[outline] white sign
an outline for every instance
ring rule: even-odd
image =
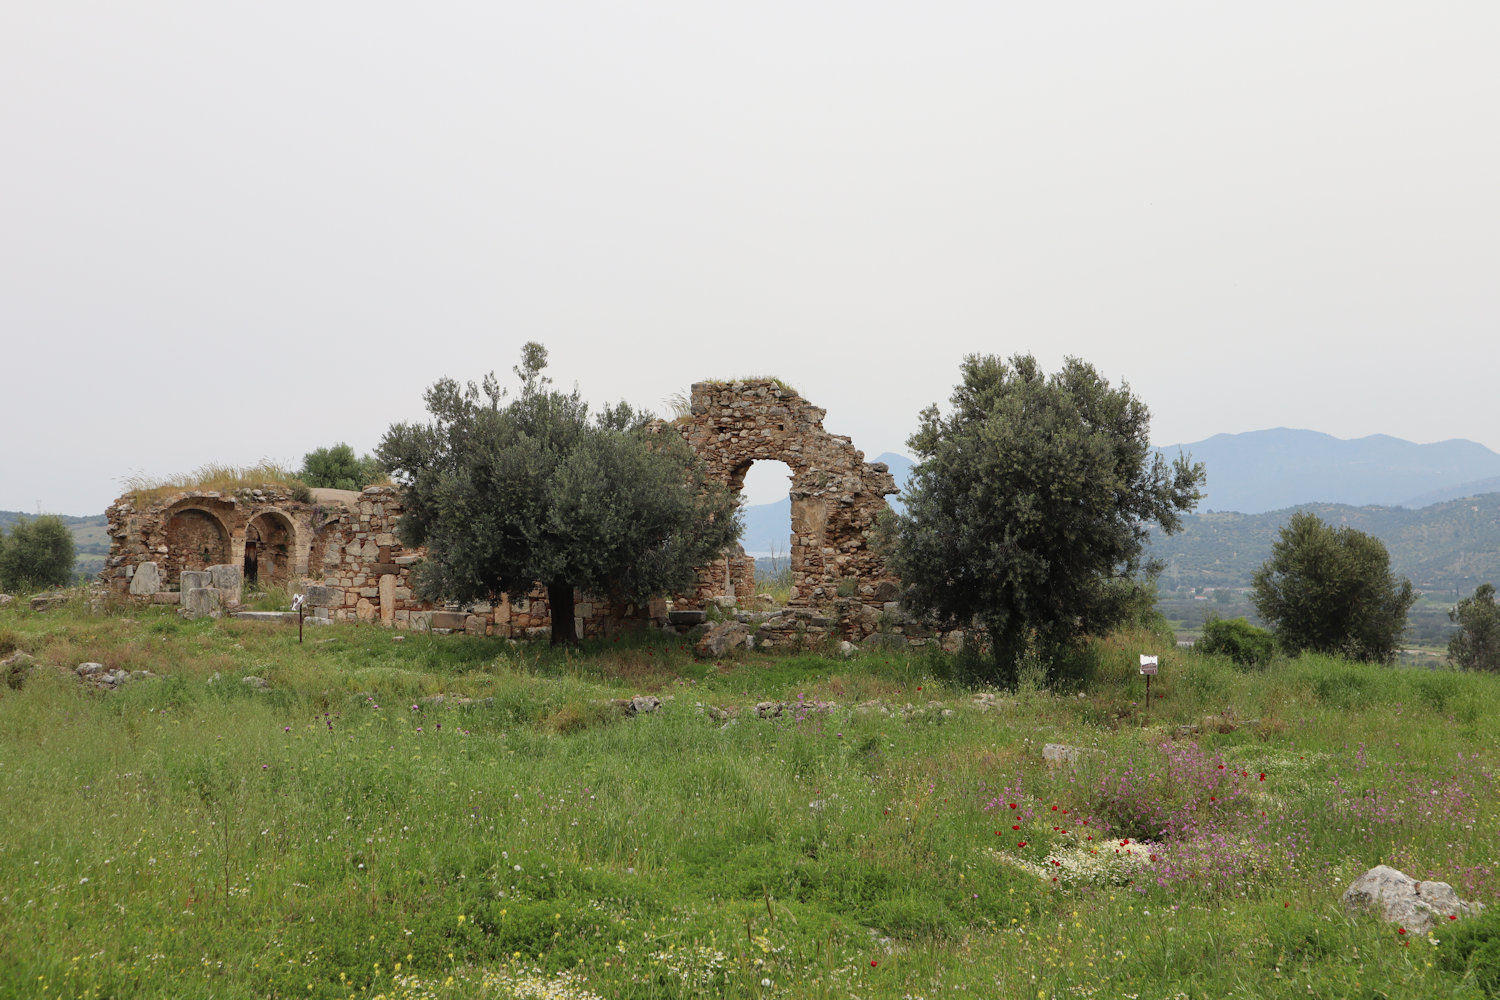
[[[1141,654],[1139,658],[1140,660],[1140,673],[1144,675],[1156,675],[1158,672],[1158,657],[1154,655]]]
[[[299,593],[293,596],[293,598],[291,606],[293,611],[300,611],[304,599],[304,595]]]

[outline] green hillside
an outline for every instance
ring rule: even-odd
[[[1255,515],[1219,512],[1184,517],[1184,531],[1170,537],[1154,536],[1150,553],[1168,566],[1162,579],[1163,589],[1249,587],[1252,572],[1266,560],[1278,532],[1296,510],[1311,511],[1332,525],[1352,527],[1382,539],[1391,553],[1393,568],[1429,596],[1456,600],[1484,582],[1500,580],[1500,492],[1416,508],[1311,504]]]

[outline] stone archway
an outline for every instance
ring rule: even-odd
[[[165,523],[164,538],[167,549],[165,564],[165,580],[167,584],[177,584],[184,570],[200,570],[230,561],[230,535],[222,520],[212,512],[198,507],[183,507],[173,512]]]
[[[675,424],[693,450],[705,463],[710,474],[738,492],[752,463],[762,460],[780,461],[791,469],[792,532],[790,558],[793,580],[792,605],[807,606],[836,598],[841,585],[851,585],[854,597],[888,577],[883,561],[868,543],[875,521],[887,507],[884,497],[897,492],[893,478],[883,464],[867,463],[848,437],[830,434],[821,426],[825,412],[776,379],[697,383],[692,386],[690,413]],[[699,603],[715,594],[716,581],[700,579],[700,587],[685,603]]]
[[[246,526],[243,561],[243,576],[246,584],[256,583],[263,587],[287,587],[291,581],[295,567],[297,546],[295,525],[284,515],[275,511],[265,511],[253,517]]]

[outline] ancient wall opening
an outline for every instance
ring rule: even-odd
[[[728,486],[739,493],[744,521],[744,532],[741,542],[753,566],[753,589],[764,587],[770,592],[786,595],[790,593],[793,577],[791,554],[793,534],[790,496],[793,486],[793,473],[790,466],[779,460],[763,459],[745,463],[732,471]],[[725,595],[744,599],[751,595],[737,592]]]
[[[757,462],[783,462],[791,471],[789,563],[793,574],[790,604],[801,606],[820,605],[844,596],[871,602],[878,583],[889,579],[883,560],[868,544],[876,520],[886,508],[884,497],[897,491],[886,466],[867,462],[847,437],[828,433],[821,425],[825,412],[776,379],[697,383],[692,387],[690,412],[674,425],[713,475],[732,488],[740,489]],[[693,607],[724,594],[725,572],[706,566],[695,592],[678,597],[684,607]]]
[[[178,583],[183,570],[203,570],[210,566],[226,563],[230,558],[230,536],[222,521],[214,514],[200,508],[185,508],[174,512],[167,521],[164,532],[167,553],[165,561],[165,580],[170,585]]]
[[[243,577],[245,582],[265,588],[285,588],[291,583],[295,564],[295,528],[285,516],[276,512],[264,512],[253,517],[246,526],[243,562]]]

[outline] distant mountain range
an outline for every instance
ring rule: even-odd
[[[1314,431],[1281,428],[1236,434],[1220,434],[1198,442],[1157,448],[1171,459],[1181,451],[1206,464],[1206,496],[1199,504],[1198,511],[1228,511],[1257,514],[1310,503],[1420,507],[1462,497],[1500,491],[1500,454],[1472,441],[1457,439],[1429,444],[1418,444],[1380,434],[1347,441]]]

